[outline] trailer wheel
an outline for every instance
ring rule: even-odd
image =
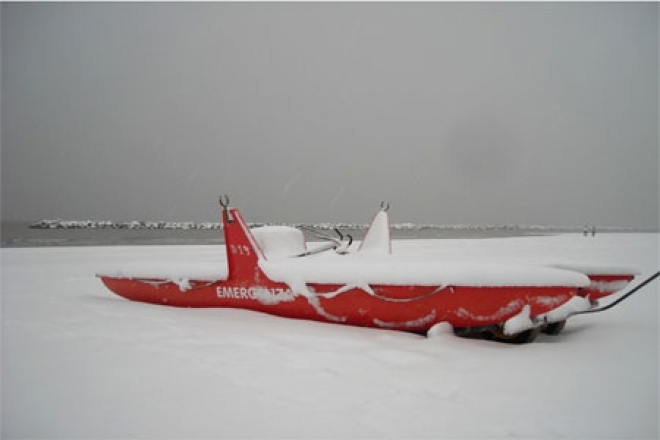
[[[491,329],[484,327],[454,327],[453,331],[455,335],[462,338],[475,339],[487,339],[491,333]]]
[[[540,327],[536,327],[516,334],[510,335],[505,334],[503,331],[489,332],[490,339],[500,342],[512,344],[524,344],[533,342],[537,337],[541,331]]]
[[[474,333],[470,331],[469,327],[454,327],[453,330],[454,335],[461,337],[466,337]]]
[[[562,332],[566,324],[567,320],[563,320],[561,321],[549,324],[543,329],[543,333],[550,335],[557,335]]]

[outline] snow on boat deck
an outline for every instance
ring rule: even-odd
[[[308,283],[389,285],[466,286],[569,286],[584,287],[590,283],[585,275],[573,271],[556,268],[516,264],[490,264],[454,263],[443,261],[432,261],[397,258],[328,255],[321,258],[285,259],[260,262],[260,266],[269,277],[275,281],[287,282],[293,279]],[[128,265],[100,270],[97,275],[121,278],[214,281],[227,279],[227,269],[226,262],[209,263],[209,262],[182,261],[180,262],[132,262]]]
[[[383,285],[470,286],[570,286],[583,287],[589,284],[588,277],[580,273],[555,268],[516,264],[494,264],[417,259],[413,257],[405,258],[396,258],[395,256],[379,257],[356,255],[344,256],[330,255],[325,258],[312,258],[301,260],[261,261],[260,266],[268,276],[277,281],[285,281],[299,279],[308,283],[313,282],[328,284],[360,284]]]
[[[485,260],[483,252],[478,261],[468,255],[435,256],[423,251],[416,252],[397,252],[393,255],[385,255],[375,252],[365,252],[359,242],[353,248],[362,250],[348,255],[338,255],[331,251],[302,258],[286,258],[286,249],[270,251],[271,258],[258,264],[272,280],[289,283],[307,283],[371,285],[481,286],[566,286],[583,287],[589,284],[589,278],[579,272],[584,266],[554,264],[546,266],[518,262],[512,263],[501,262],[502,256],[492,252],[490,261]],[[99,270],[99,275],[121,278],[214,281],[227,279],[228,273],[224,246],[217,246],[217,253],[211,261],[206,258],[187,258],[176,261],[157,259],[146,261],[134,261],[120,266]],[[611,270],[619,274],[620,268],[605,268],[591,265],[589,269],[593,272]],[[444,240],[438,242],[438,247],[451,244]],[[295,249],[297,254],[305,249]]]

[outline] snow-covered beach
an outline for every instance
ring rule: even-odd
[[[78,247],[2,249],[2,437],[7,438],[405,438],[658,438],[658,282],[651,285],[617,307],[601,314],[573,317],[559,336],[541,335],[534,344],[516,346],[456,337],[441,326],[428,338],[406,333],[291,320],[241,310],[219,309],[182,309],[131,302],[111,294],[93,275],[100,270],[146,262],[174,266],[179,262],[225,265],[223,246]],[[451,261],[458,257],[475,261],[599,264],[639,268],[638,281],[658,270],[658,234],[629,234],[586,236],[579,234],[475,240],[403,240],[392,243],[395,255],[420,255]]]

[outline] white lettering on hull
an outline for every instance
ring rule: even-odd
[[[275,304],[281,302],[287,302],[295,299],[293,294],[290,289],[276,288],[272,288],[257,286],[252,287],[226,286],[218,286],[216,289],[216,294],[218,298],[223,299],[248,300],[256,300],[266,304]]]

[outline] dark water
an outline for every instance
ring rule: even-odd
[[[28,223],[2,223],[1,234],[1,247],[83,246],[130,245],[191,245],[220,244],[224,243],[223,230],[183,230],[161,229],[36,229],[30,228]],[[406,230],[391,230],[391,237],[397,239],[431,239],[454,238],[481,238],[532,235],[539,235],[540,231],[511,230],[445,229],[436,229]],[[365,229],[341,229],[342,233],[352,235],[357,241],[364,237]],[[304,231],[307,241],[320,241],[310,232]],[[333,231],[319,230],[324,234],[334,234]]]

